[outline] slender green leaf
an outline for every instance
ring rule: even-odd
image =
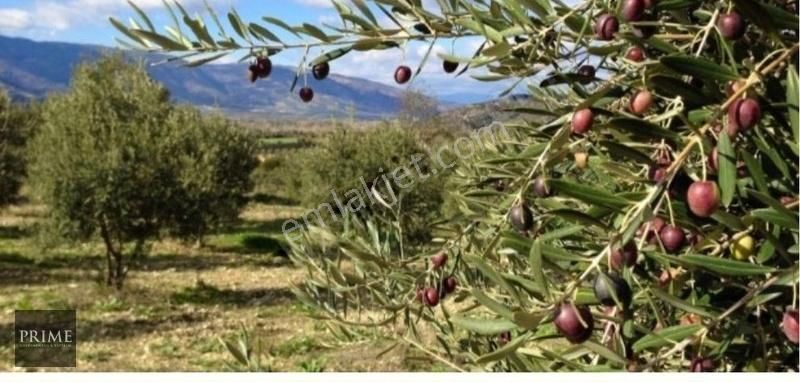
[[[504,319],[484,319],[461,316],[452,316],[451,321],[454,325],[474,333],[485,335],[495,335],[515,329],[517,327],[514,322]]]
[[[548,285],[548,281],[545,277],[544,272],[544,268],[542,258],[541,240],[535,240],[530,250],[529,257],[530,267],[533,273],[534,281],[549,299],[551,298]]]
[[[697,324],[693,325],[680,325],[668,327],[644,336],[633,344],[633,350],[636,352],[654,348],[659,348],[665,346],[674,344],[683,340],[686,338],[695,334],[702,328],[702,325]]]
[[[682,74],[689,75],[703,80],[710,79],[720,81],[730,81],[737,80],[741,77],[734,70],[702,58],[683,55],[673,55],[663,57],[659,60],[663,65]]]
[[[792,127],[795,142],[800,142],[800,111],[798,110],[800,104],[798,92],[800,92],[800,85],[798,85],[798,74],[797,69],[794,65],[790,65],[787,70],[786,85],[786,99],[788,104],[790,120]]]
[[[671,295],[659,289],[652,288],[648,290],[657,298],[671,305],[676,308],[689,313],[694,313],[707,318],[716,318],[718,313],[710,312],[689,302],[683,300],[677,297]]]
[[[775,272],[775,268],[754,264],[748,262],[710,256],[702,255],[684,255],[677,258],[680,262],[700,267],[712,272],[725,275],[736,276],[755,276]]]
[[[548,182],[552,188],[561,195],[572,197],[583,201],[591,205],[599,205],[614,209],[620,209],[630,204],[627,200],[598,187],[592,187],[567,181],[562,179],[553,179]]]
[[[609,348],[598,343],[592,340],[589,340],[581,344],[585,347],[591,351],[599,355],[609,361],[619,366],[623,366],[627,365],[626,359]]]
[[[736,165],[736,155],[729,139],[728,135],[723,133],[719,135],[718,149],[718,167],[719,177],[718,182],[720,187],[721,199],[724,206],[729,206],[733,199],[736,189],[736,178],[737,174]]]

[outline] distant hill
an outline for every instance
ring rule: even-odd
[[[190,69],[174,64],[166,64],[148,67],[152,76],[166,85],[176,101],[190,104],[203,108],[216,108],[227,113],[288,119],[340,117],[354,115],[360,118],[377,118],[391,115],[398,111],[400,104],[401,90],[376,82],[333,74],[323,81],[316,81],[312,78],[315,97],[313,103],[305,104],[288,91],[294,76],[294,68],[275,66],[269,79],[258,81],[254,86],[246,80],[246,69],[244,64],[216,64]],[[26,39],[0,36],[0,86],[6,89],[15,99],[39,99],[51,92],[67,89],[74,65],[83,61],[92,60],[113,49],[99,46],[52,42],[38,42]]]

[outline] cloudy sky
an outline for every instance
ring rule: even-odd
[[[43,41],[60,41],[117,46],[115,39],[119,34],[110,25],[107,20],[110,15],[126,22],[135,15],[124,0],[0,0],[0,35],[17,36]],[[234,6],[245,21],[258,21],[263,16],[273,16],[293,25],[304,23],[339,25],[340,21],[329,0],[208,0],[222,16]],[[426,45],[412,44],[404,48],[372,52],[354,52],[336,61],[332,66],[332,71],[339,74],[361,77],[393,85],[392,75],[395,67],[403,62],[415,69],[427,49]],[[479,82],[465,77],[454,79],[443,74],[438,58],[432,58],[422,76],[418,77],[413,86],[420,90],[450,98],[461,93],[466,98],[491,98],[506,88],[507,84]],[[171,22],[161,0],[134,0],[137,4],[149,14],[157,28],[161,29]],[[473,39],[450,42],[439,42],[435,49],[441,51],[454,51],[463,55],[470,55],[480,42]],[[278,64],[295,65],[302,52],[281,53],[275,60]],[[205,14],[203,0],[180,0],[191,13]],[[292,41],[292,37],[276,28],[270,28],[286,41]],[[234,55],[228,60],[235,61],[238,57]],[[323,51],[311,51],[314,56]]]

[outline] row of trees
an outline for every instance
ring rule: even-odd
[[[45,229],[58,237],[76,241],[102,239],[107,255],[107,284],[121,287],[126,273],[125,256],[142,252],[147,241],[165,235],[191,240],[199,238],[210,229],[236,219],[252,186],[250,175],[256,165],[255,140],[228,120],[219,117],[202,115],[194,109],[173,104],[166,89],[150,78],[142,65],[129,62],[122,56],[110,56],[76,68],[69,91],[53,95],[36,107],[36,122],[27,129],[10,129],[15,135],[7,136],[4,129],[2,159],[4,195],[14,195],[21,182],[26,167],[32,194],[48,207]],[[21,127],[18,107],[12,105],[10,122]],[[27,139],[27,150],[22,148]]]

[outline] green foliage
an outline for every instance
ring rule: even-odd
[[[717,370],[797,371],[797,345],[789,341],[780,324],[784,312],[798,305],[798,180],[797,55],[797,11],[784,1],[653,1],[638,21],[622,19],[627,1],[586,1],[568,6],[559,0],[455,1],[427,2],[376,0],[373,8],[335,3],[344,25],[328,33],[310,25],[290,26],[269,17],[264,21],[316,41],[293,45],[278,41],[216,42],[202,38],[208,31],[193,29],[197,36],[165,41],[135,28],[117,27],[143,46],[193,53],[195,43],[214,54],[230,53],[244,47],[260,53],[314,45],[329,47],[320,60],[330,61],[355,51],[401,47],[410,39],[432,44],[447,38],[471,36],[484,40],[477,51],[438,56],[465,65],[482,81],[512,80],[513,85],[539,74],[545,80],[529,88],[538,105],[518,111],[545,119],[541,122],[508,123],[513,136],[490,146],[455,171],[454,183],[447,185],[460,210],[428,245],[405,252],[403,215],[352,216],[343,227],[314,227],[293,245],[292,259],[309,269],[308,281],[295,293],[338,328],[354,326],[387,327],[400,341],[411,344],[455,370],[532,371],[685,370],[698,364],[713,364]],[[599,274],[614,273],[611,253],[628,242],[636,247],[635,265],[618,271],[634,293],[630,309],[600,307],[590,282]],[[722,200],[708,217],[695,216],[688,205],[687,187],[698,179],[719,183]],[[665,245],[666,240],[646,235],[656,215],[693,238],[689,245]],[[569,333],[554,324],[554,313],[573,310],[573,303],[595,318],[580,318],[580,329],[594,321],[594,331]],[[523,203],[533,211],[533,227],[518,233],[507,222],[510,209]],[[573,113],[591,107],[594,125],[585,133],[571,132]],[[718,20],[733,9],[748,23],[741,34]],[[551,181],[553,196],[544,196],[532,186],[538,176]],[[449,296],[440,293],[446,277],[453,276],[461,287]],[[593,29],[600,18],[619,17],[620,30],[609,30],[605,21],[598,32]],[[431,253],[448,253],[450,261],[438,269],[429,264]],[[745,97],[762,111],[751,127],[753,113],[738,108]],[[631,47],[643,48],[644,62],[625,58]],[[417,296],[419,288],[431,288],[438,305]],[[654,102],[630,102],[635,94],[646,89]],[[384,26],[369,16],[378,9],[393,22]],[[355,155],[355,150],[334,150],[327,160]],[[731,247],[741,240],[754,244],[746,253]],[[713,147],[718,147],[719,169],[709,165]],[[596,65],[596,77],[583,74],[582,65]],[[436,339],[425,338],[422,324],[434,330]],[[335,186],[338,178],[319,176]]]
[[[146,240],[165,234],[183,238],[196,238],[213,227],[236,217],[245,200],[244,194],[251,188],[250,173],[255,166],[253,141],[222,118],[201,116],[198,112],[172,105],[166,90],[147,76],[143,67],[125,62],[122,57],[106,57],[94,64],[83,65],[76,70],[71,88],[67,93],[49,98],[43,106],[41,127],[31,143],[30,158],[30,174],[33,188],[49,209],[48,216],[56,232],[70,239],[85,240],[98,234],[104,241],[109,257],[116,265],[109,268],[109,283],[113,281],[120,285],[125,272],[121,261],[127,245],[133,243],[133,251],[140,250]]]
[[[13,104],[9,96],[0,88],[0,207],[13,201],[24,181],[26,164],[24,150],[27,139],[36,122],[36,111],[34,106],[25,107]]]
[[[374,187],[387,197],[387,202],[392,204],[391,192],[395,193],[406,229],[405,236],[415,241],[420,241],[430,237],[431,224],[441,215],[441,208],[444,201],[443,185],[447,178],[446,174],[430,177],[428,164],[422,159],[419,163],[423,178],[411,162],[414,158],[426,158],[425,144],[417,130],[386,123],[382,126],[360,130],[342,127],[322,136],[314,147],[292,157],[289,162],[293,170],[300,173],[297,183],[298,196],[305,207],[315,208],[321,203],[335,203],[332,192],[343,202],[347,202],[349,191],[354,189],[362,193],[364,183],[369,188]],[[392,172],[401,167],[408,168],[413,184],[409,187],[402,187],[395,182]],[[367,207],[363,210],[382,215],[387,213],[384,209],[371,206],[370,200],[365,200]],[[390,182],[389,186],[380,179],[384,176]]]

